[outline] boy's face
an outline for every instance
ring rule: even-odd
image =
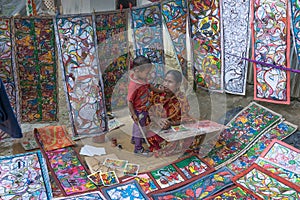
[[[148,79],[150,73],[152,69],[152,64],[146,64],[149,65],[145,68],[141,70],[142,69],[137,69],[135,72],[135,73],[137,77],[138,78],[142,80],[147,80],[147,77]]]

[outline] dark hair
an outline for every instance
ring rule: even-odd
[[[140,55],[136,57],[133,61],[133,63],[131,69],[138,69],[142,71],[149,67],[149,66],[145,64],[151,64],[151,60],[148,58],[142,55]]]
[[[182,75],[180,71],[176,70],[170,70],[166,73],[165,77],[166,76],[169,74],[170,74],[175,78],[173,79],[177,82],[175,83],[181,83],[182,81]]]

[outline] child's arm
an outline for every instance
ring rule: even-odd
[[[139,121],[137,115],[135,113],[133,105],[131,101],[128,101],[128,105],[131,116],[134,121],[134,122],[138,122]]]

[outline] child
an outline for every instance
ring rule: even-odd
[[[151,84],[148,83],[148,78],[149,74],[152,69],[152,65],[150,59],[143,56],[137,56],[133,61],[132,69],[133,73],[130,76],[130,80],[128,88],[128,95],[127,97],[129,110],[131,114],[132,119],[134,120],[132,136],[132,139],[135,146],[134,149],[134,153],[145,156],[151,156],[150,152],[144,149],[142,145],[144,137],[142,131],[141,133],[140,126],[144,131],[146,126],[150,124],[150,120],[148,112],[150,105],[149,97],[150,95],[150,90],[158,92],[163,92],[156,88]]]

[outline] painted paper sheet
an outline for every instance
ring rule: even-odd
[[[178,189],[163,193],[157,194],[153,194],[152,197],[154,200],[169,199],[203,199],[212,195],[227,187],[232,185],[233,184],[231,180],[231,179],[234,175],[231,171],[224,167],[208,175],[198,179]]]
[[[105,197],[101,194],[103,193],[101,193],[97,191],[98,192],[92,192],[84,194],[76,195],[67,197],[55,198],[52,200],[105,200]]]
[[[103,87],[100,70],[95,38],[95,34],[92,17],[90,14],[85,16],[69,17],[58,17],[56,22],[57,26],[57,40],[59,44],[60,56],[61,65],[63,69],[66,86],[66,91],[68,99],[70,112],[70,119],[73,124],[74,137],[75,136],[97,134],[102,133],[107,130],[107,125],[106,112],[104,100]]]
[[[128,17],[127,12],[113,11],[115,12],[103,12],[95,14],[96,29],[100,67],[101,69],[104,86],[104,90],[106,107],[107,111],[112,111],[112,108],[118,108],[127,105],[127,92],[128,78],[129,60],[127,20]]]
[[[242,200],[256,200],[256,198],[250,194],[248,193],[240,187],[234,186],[231,187],[216,194],[206,199],[207,200]]]
[[[84,166],[79,159],[78,155],[72,147],[68,147],[60,149],[46,152],[45,153],[48,160],[48,164],[50,168],[53,175],[55,175],[59,185],[65,195],[74,195],[74,194],[87,192],[97,189],[96,185],[87,178],[88,174]]]
[[[239,57],[248,57],[250,36],[250,0],[246,0],[242,1],[238,0],[222,0],[222,11],[221,15],[222,17],[223,39],[224,43],[223,47],[224,57],[224,90],[228,93],[241,95],[245,95],[246,91],[246,85],[248,62],[247,62]]]
[[[243,155],[239,156],[236,160],[226,166],[231,170],[236,173],[239,173],[244,170],[248,168],[251,164],[255,162],[256,160],[266,148],[272,141],[274,139],[282,140],[287,137],[293,133],[297,130],[297,126],[286,121],[283,121],[271,128],[267,131],[258,139],[256,143],[252,145],[250,149],[246,151]]]
[[[16,56],[15,55],[19,82],[21,111],[21,122],[37,122],[56,121],[57,119],[58,110],[57,87],[57,69],[55,44],[54,40],[55,36],[53,20],[52,18],[14,18],[14,33]]]
[[[228,128],[224,129],[221,133],[219,139],[212,150],[208,154],[204,159],[206,161],[211,165],[216,168],[223,166],[230,163],[250,148],[252,144],[258,139],[263,132],[267,130],[280,120],[282,116],[254,102],[252,102],[233,118],[227,125]]]
[[[135,54],[138,55],[143,55],[149,58],[155,66],[155,70],[152,74],[153,79],[164,76],[164,52],[163,41],[162,18],[161,7],[160,3],[149,4],[141,7],[132,8],[130,14],[131,13],[134,44]]]
[[[252,15],[253,19],[252,30],[252,52],[253,60],[286,67],[290,69],[290,61],[289,57],[290,51],[290,30],[288,10],[288,0],[279,0],[275,4],[273,0],[265,0],[263,1],[252,1],[253,12]],[[290,104],[290,72],[288,71],[267,67],[254,63],[254,99],[257,100],[271,102],[281,104]]]
[[[264,199],[300,199],[300,189],[294,186],[287,181],[275,175],[264,169],[256,164],[252,164],[250,168],[241,173],[237,175],[232,179],[236,184],[244,189],[249,193],[259,198]]]
[[[23,154],[19,154],[11,156],[6,156],[0,157],[0,195],[1,199],[9,200],[14,199],[52,199],[52,196],[50,183],[46,164],[43,157],[40,151]]]
[[[223,76],[221,48],[221,38],[220,15],[220,11],[219,0],[214,0],[202,1],[192,0],[189,4],[189,13],[191,28],[191,35],[193,50],[194,72],[195,82],[197,87],[201,87],[205,89],[218,91],[221,92],[223,91]]]
[[[116,200],[134,199],[145,200],[149,199],[139,185],[136,180],[134,180],[122,184],[118,184],[113,186],[107,187],[102,188],[104,195],[107,199]]]
[[[300,20],[300,2],[297,0],[291,0],[291,17],[293,37],[296,51],[298,57],[298,61],[300,61],[300,22],[299,24]]]
[[[18,96],[17,82],[15,76],[15,71],[16,73],[15,67],[13,61],[13,56],[12,39],[11,20],[8,18],[0,18],[0,77],[2,80],[4,84],[7,95],[14,112],[18,119],[19,119],[19,107],[17,102]]]
[[[188,77],[187,60],[186,38],[187,6],[187,1],[185,0],[164,0],[162,3],[162,15],[166,24],[176,55],[183,74],[186,78]]]

